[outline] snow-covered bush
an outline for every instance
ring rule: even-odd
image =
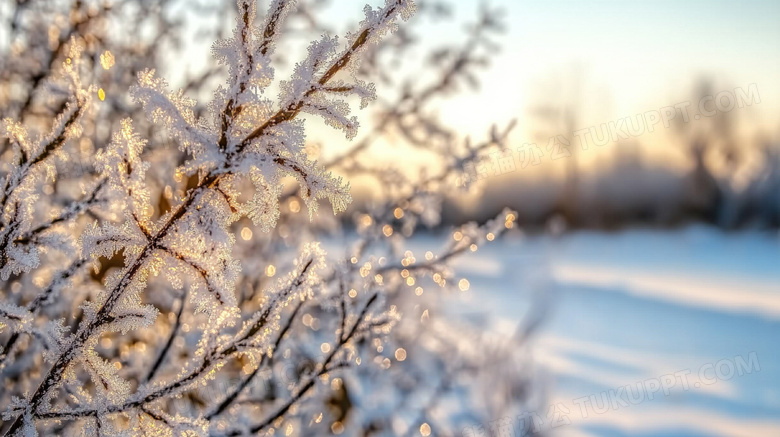
[[[168,2],[109,3],[75,1],[64,12],[18,2],[10,18],[15,35],[1,69],[8,83],[26,87],[25,92],[6,91],[2,124],[5,181],[0,197],[0,307],[3,428],[7,435],[239,435],[283,432],[287,435],[354,434],[459,434],[464,427],[497,418],[498,410],[522,405],[529,391],[513,347],[486,346],[474,330],[431,314],[453,289],[467,290],[469,281],[456,278],[449,261],[495,239],[513,224],[515,214],[508,210],[484,225],[468,224],[454,230],[452,240],[436,253],[413,254],[405,244],[419,227],[437,225],[442,194],[462,182],[461,165],[504,145],[510,129],[493,129],[486,142],[461,144],[425,110],[429,100],[453,91],[462,79],[473,80],[471,68],[485,63],[486,33],[497,26],[492,12],[485,9],[462,49],[436,52],[437,65],[448,65],[428,87],[381,81],[404,89],[394,101],[382,104],[380,120],[348,152],[323,165],[311,159],[304,126],[315,117],[355,138],[358,134],[358,117],[350,115],[351,102],[363,108],[378,94],[370,80],[388,75],[376,53],[389,48],[381,42],[416,11],[412,0],[388,0],[379,8],[367,7],[358,28],[341,39],[325,34],[309,45],[308,52],[285,79],[276,78],[275,49],[290,17],[313,7],[306,2],[273,0],[262,15],[253,0],[239,0],[234,32],[214,45],[213,54],[228,73],[208,107],[171,88],[153,68],[159,63],[155,46],[176,36],[161,9]],[[442,161],[436,173],[416,178],[368,165],[356,158],[393,128],[413,146],[432,151]],[[369,209],[352,209],[353,228],[317,212],[324,201],[338,214],[350,206],[350,185],[330,171],[345,175],[366,174],[381,180],[387,196]],[[110,27],[126,19],[138,30],[149,17],[158,17],[153,35],[137,42],[112,39]],[[507,386],[498,392],[483,385],[497,378]],[[421,10],[440,11],[442,6],[422,4]],[[327,256],[322,246],[336,246]],[[200,86],[207,76],[189,82]]]

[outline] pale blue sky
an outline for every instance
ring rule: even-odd
[[[580,65],[584,71],[585,87],[604,92],[602,102],[592,102],[614,116],[627,115],[675,103],[686,94],[698,77],[707,76],[730,87],[758,83],[766,113],[778,114],[780,69],[780,2],[758,1],[733,2],[625,1],[616,0],[589,2],[560,0],[542,1],[505,1],[491,2],[505,7],[509,32],[503,39],[503,52],[493,69],[486,74],[485,89],[476,99],[509,94],[518,96],[510,111],[521,112],[537,82],[554,74],[563,74],[574,65]],[[458,15],[465,16],[476,7],[477,1],[457,1]]]

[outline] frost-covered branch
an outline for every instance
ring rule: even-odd
[[[392,432],[383,412],[370,412],[364,380],[382,391],[404,390],[402,378],[387,370],[410,366],[409,376],[425,381],[419,360],[427,360],[455,377],[465,374],[455,345],[437,357],[427,346],[444,343],[439,332],[422,328],[437,300],[469,285],[458,279],[450,263],[512,228],[515,213],[507,210],[490,223],[458,225],[440,250],[417,259],[405,245],[418,229],[439,226],[444,187],[460,177],[463,160],[478,159],[505,145],[510,129],[492,131],[490,138],[473,146],[435,118],[433,102],[472,80],[473,70],[485,64],[486,34],[495,24],[482,15],[462,46],[433,55],[431,82],[399,79],[380,52],[402,57],[419,40],[406,31],[391,33],[416,7],[411,0],[386,0],[381,8],[366,8],[365,19],[342,40],[326,32],[315,13],[325,0],[270,1],[266,14],[258,14],[255,0],[237,0],[232,34],[219,20],[207,35],[221,37],[212,50],[218,62],[187,75],[177,92],[158,73],[165,45],[175,53],[183,22],[201,23],[222,15],[231,6],[194,2],[183,15],[167,0],[132,1],[101,4],[66,0],[60,5],[20,6],[10,63],[0,62],[0,76],[20,82],[24,70],[58,79],[46,65],[63,63],[68,86],[47,79],[33,86],[37,97],[0,95],[23,113],[2,125],[12,159],[0,170],[7,180],[0,195],[0,252],[4,257],[0,312],[4,348],[0,361],[5,381],[0,393],[5,435],[230,435],[274,432],[319,434],[345,427]],[[359,129],[350,104],[359,100],[361,108],[377,97],[381,102],[368,132],[352,147],[323,166],[314,161],[318,146],[331,147],[306,137],[306,116],[312,115],[353,138]],[[417,178],[389,165],[383,169],[364,161],[362,153],[392,137],[414,147],[433,152],[441,165]],[[376,177],[385,196],[372,205],[354,204],[354,223],[315,213],[321,203],[343,212],[351,201],[350,186],[330,171]],[[275,47],[302,36],[313,41],[297,64]],[[343,253],[324,254],[315,241],[329,247],[344,237]],[[420,1],[423,13],[439,14],[437,2]],[[30,50],[39,69],[18,56],[17,49]],[[372,82],[398,88],[388,100]],[[213,84],[217,89],[208,105],[200,99]],[[43,83],[49,84],[50,100],[39,99]],[[458,388],[445,384],[440,396],[451,396]],[[48,35],[29,33],[35,26],[48,29]],[[64,55],[83,46],[84,57]],[[325,404],[349,409],[337,413]],[[50,133],[38,139],[34,131]]]
[[[345,362],[336,362],[337,357],[344,351],[344,347],[358,336],[366,334],[375,326],[386,325],[386,321],[377,322],[367,319],[368,312],[371,307],[376,301],[379,295],[374,293],[368,300],[356,319],[355,323],[346,335],[340,335],[338,340],[332,350],[317,366],[316,370],[303,381],[299,385],[290,398],[284,402],[277,409],[258,424],[252,426],[249,431],[255,434],[261,432],[288,411],[314,388],[318,379],[327,373],[342,367],[349,365]],[[241,431],[235,431],[227,435],[242,435]]]
[[[14,167],[6,176],[4,187],[0,193],[0,276],[6,280],[10,275],[25,272],[37,266],[39,261],[37,246],[29,244],[31,238],[49,227],[53,222],[32,228],[32,211],[37,197],[34,190],[36,184],[55,175],[55,167],[51,162],[54,156],[59,153],[68,140],[79,135],[81,131],[80,121],[90,104],[92,88],[82,89],[78,72],[78,68],[82,47],[74,40],[71,41],[70,56],[63,64],[63,73],[68,79],[72,99],[66,104],[64,109],[56,118],[48,134],[44,136],[35,136],[22,124],[9,119],[0,122],[0,136],[9,140],[14,149],[15,157]],[[72,211],[66,211],[60,221],[72,218],[89,206],[77,203],[71,207]]]
[[[71,279],[87,261],[84,259],[77,259],[67,268],[58,272],[47,287],[36,296],[25,308],[30,317],[36,317],[45,306],[51,304],[61,290],[69,285]],[[9,355],[13,353],[16,343],[20,337],[20,332],[16,331],[10,336],[4,347],[0,356],[0,375]]]
[[[220,228],[230,222],[220,211],[221,206],[209,193],[217,187],[225,188],[223,180],[240,168],[256,165],[263,169],[268,167],[268,161],[296,174],[312,198],[321,196],[333,186],[305,160],[296,159],[297,152],[289,155],[281,149],[256,150],[248,162],[244,149],[256,146],[254,142],[275,127],[293,119],[310,96],[347,65],[366,43],[385,32],[399,11],[409,11],[409,1],[392,1],[377,12],[370,11],[360,32],[345,51],[328,65],[324,74],[314,83],[311,77],[301,77],[298,81],[308,82],[307,90],[290,103],[283,103],[280,110],[239,142],[240,147],[229,147],[225,158],[219,158],[219,149],[212,150],[215,137],[200,127],[195,126],[190,102],[179,95],[164,92],[165,83],[152,77],[152,72],[141,73],[134,97],[145,106],[155,121],[168,124],[184,149],[194,157],[197,169],[209,171],[199,184],[188,192],[182,202],[156,226],[156,232],[148,230],[153,225],[145,222],[147,199],[142,184],[145,167],[137,160],[144,143],[133,134],[129,123],[125,123],[121,135],[114,138],[116,152],[109,152],[104,159],[112,185],[127,194],[127,212],[135,220],[122,229],[108,229],[112,234],[126,238],[97,239],[96,254],[110,254],[122,246],[131,258],[122,272],[109,282],[110,287],[101,300],[88,308],[88,315],[67,347],[59,356],[28,403],[26,417],[33,418],[43,413],[39,408],[50,399],[53,389],[59,386],[65,371],[81,353],[90,354],[88,344],[95,335],[110,329],[126,329],[147,325],[155,314],[137,306],[137,294],[144,288],[150,265],[161,265],[160,251],[166,252],[183,237],[197,237],[190,232],[198,227],[208,235],[225,234]],[[218,250],[227,270],[216,276],[225,287],[225,292],[230,294],[229,239],[207,249],[213,256]],[[239,36],[234,42],[239,53],[250,48],[249,33],[240,31],[242,23],[250,21],[252,5],[242,2],[244,12],[239,19]],[[228,56],[226,61],[234,67],[242,65],[251,67],[252,57]],[[310,52],[311,66],[315,71],[326,53]],[[116,377],[101,373],[93,363],[92,367],[102,384]],[[344,200],[335,198],[343,194],[327,194],[334,203],[334,208],[343,207]],[[222,292],[208,285],[221,305],[230,301],[222,299]],[[13,433],[23,425],[19,417],[9,432]],[[204,280],[210,283],[212,273],[204,273]],[[238,77],[239,68],[232,68],[234,77]],[[206,210],[214,214],[216,220],[206,215]],[[210,367],[210,360],[204,360],[204,367]],[[120,168],[124,168],[127,176],[122,175]],[[199,212],[193,216],[191,208]],[[175,256],[179,262],[184,258]]]

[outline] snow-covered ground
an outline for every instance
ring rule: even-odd
[[[488,312],[495,328],[509,336],[529,309],[529,303],[543,295],[552,299],[549,314],[533,341],[533,351],[544,382],[549,410],[540,412],[537,422],[552,429],[553,436],[780,436],[780,239],[775,233],[724,233],[712,229],[695,227],[677,231],[634,230],[617,233],[578,232],[558,237],[526,237],[516,234],[501,242],[487,246],[455,264],[472,285],[457,310],[465,313]],[[429,245],[417,240],[421,248]]]

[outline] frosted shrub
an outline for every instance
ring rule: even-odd
[[[505,143],[509,130],[494,129],[488,142],[467,146],[461,157],[450,147],[437,151],[448,158],[441,174],[416,181],[362,167],[347,159],[367,146],[364,140],[338,162],[320,165],[307,154],[303,113],[320,118],[352,139],[358,134],[358,119],[350,114],[350,102],[358,100],[362,109],[376,96],[375,86],[365,79],[377,65],[360,61],[373,58],[379,42],[416,10],[411,0],[389,0],[380,8],[366,7],[364,21],[342,39],[326,35],[308,45],[308,53],[285,81],[276,79],[272,57],[288,16],[296,11],[296,1],[272,0],[264,16],[256,16],[255,1],[239,0],[234,33],[214,45],[213,54],[227,69],[228,82],[218,88],[206,111],[181,91],[173,91],[154,70],[134,63],[138,78],[128,93],[141,111],[106,120],[112,130],[108,144],[98,146],[90,169],[67,168],[70,148],[100,131],[95,98],[106,99],[104,88],[82,83],[83,77],[99,78],[81,55],[100,38],[73,36],[59,45],[68,49],[48,88],[66,99],[47,132],[35,132],[25,117],[3,119],[0,130],[12,156],[0,197],[0,277],[3,281],[0,321],[4,342],[0,357],[5,435],[209,435],[361,433],[395,434],[414,431],[429,420],[431,403],[396,412],[408,398],[416,397],[413,380],[442,381],[435,388],[423,387],[426,399],[455,392],[463,401],[436,430],[454,435],[466,423],[459,411],[468,411],[478,421],[496,410],[479,400],[478,391],[462,395],[460,371],[478,375],[486,363],[514,365],[502,352],[464,351],[446,321],[432,317],[406,296],[425,282],[443,289],[469,287],[454,276],[449,260],[499,236],[515,219],[510,210],[483,226],[469,224],[455,231],[458,237],[437,254],[417,255],[399,248],[420,224],[437,225],[442,191],[459,179],[461,164]],[[355,211],[356,231],[345,252],[327,254],[316,240],[322,229],[336,226],[316,212],[324,201],[338,214],[351,204],[349,185],[326,168],[340,166],[344,173],[364,172],[390,181],[399,191],[369,211]],[[417,95],[428,97],[449,89],[482,36],[479,31],[439,84]],[[417,114],[437,141],[452,139],[419,114],[422,105],[406,94],[399,100],[400,114]],[[64,167],[68,181],[76,179],[80,196],[61,196],[50,191]],[[151,147],[146,133],[163,131],[178,148]],[[115,56],[107,52],[99,57],[102,69],[111,72]],[[405,132],[422,145],[433,142],[414,128]],[[308,210],[308,221],[296,217],[301,202]],[[110,110],[115,116],[124,106],[116,100]],[[268,98],[273,84],[280,90],[276,99]],[[138,48],[128,46],[123,54],[131,58]],[[256,235],[243,223],[249,219],[256,227]],[[84,17],[100,17],[92,8]],[[372,133],[382,134],[389,121]],[[30,98],[18,113],[26,114]]]

